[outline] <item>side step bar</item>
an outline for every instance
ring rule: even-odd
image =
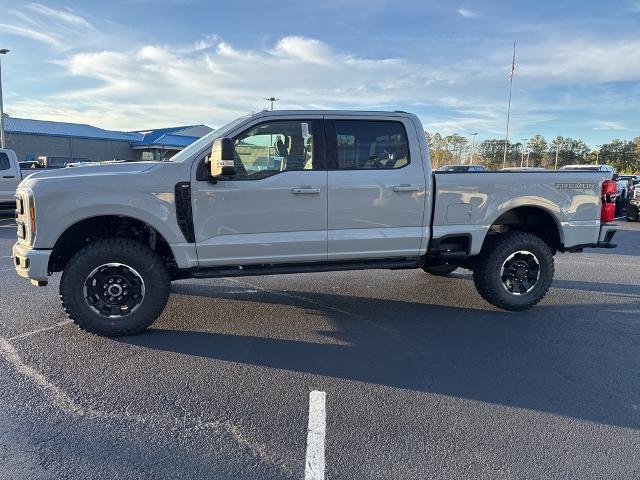
[[[173,279],[196,278],[209,278],[232,277],[263,275],[276,275],[354,270],[377,269],[406,269],[417,268],[424,265],[424,257],[402,259],[383,259],[347,262],[334,262],[294,264],[277,264],[215,267],[177,270],[173,275]]]

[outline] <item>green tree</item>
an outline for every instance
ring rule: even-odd
[[[638,146],[640,142],[632,141],[623,141],[615,138],[611,143],[602,145],[600,151],[600,162],[611,165],[620,173],[634,173],[640,169],[640,158]]]
[[[532,137],[528,142],[529,160],[529,166],[538,167],[543,167],[548,165],[548,145],[545,139],[541,135],[537,134]]]

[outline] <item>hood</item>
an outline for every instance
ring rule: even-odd
[[[43,180],[55,178],[72,178],[94,176],[102,176],[143,173],[163,162],[144,161],[146,162],[131,162],[115,163],[93,164],[49,170],[38,171],[31,174],[22,181],[20,187],[29,187],[34,184]]]

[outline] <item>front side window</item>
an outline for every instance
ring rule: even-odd
[[[236,160],[236,175],[233,179],[261,179],[285,171],[321,170],[322,166],[318,155],[314,155],[314,135],[312,121],[278,121],[266,122],[253,127],[233,138]]]
[[[337,166],[338,170],[369,169],[397,169],[408,165],[410,161],[407,135],[402,123],[393,121],[337,120],[335,124],[337,137]]]
[[[0,170],[8,170],[10,167],[10,163],[7,154],[3,152],[0,152]]]

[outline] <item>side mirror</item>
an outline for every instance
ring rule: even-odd
[[[229,138],[225,137],[216,139],[213,143],[210,161],[211,177],[216,178],[223,176],[232,176],[236,174],[235,163],[235,151],[233,141]]]

